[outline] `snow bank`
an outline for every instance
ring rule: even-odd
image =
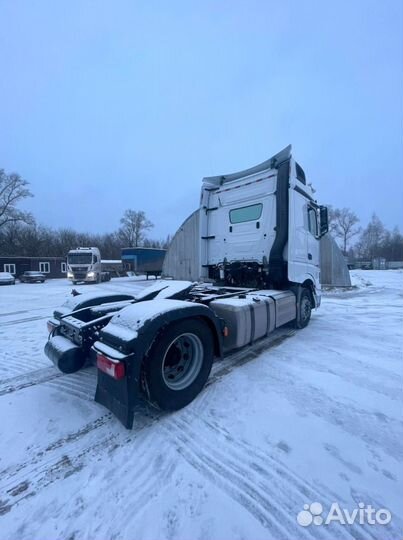
[[[357,272],[351,271],[350,274],[352,286],[356,288],[363,288],[367,287],[372,286],[372,283],[363,272]]]

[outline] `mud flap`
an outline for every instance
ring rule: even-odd
[[[134,414],[134,410],[141,400],[140,385],[140,362],[136,362],[133,354],[132,356],[127,358],[126,363],[126,377],[120,380],[117,380],[98,369],[97,371],[98,375],[97,385],[95,397],[95,401],[106,407],[109,410],[118,418],[127,429],[131,429],[133,425]]]

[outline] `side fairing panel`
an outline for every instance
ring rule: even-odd
[[[190,215],[180,227],[174,236],[166,253],[163,265],[162,272],[164,277],[172,277],[177,280],[187,280],[198,281],[203,276],[200,259],[200,239],[201,235],[200,228],[200,216],[201,210],[199,209]]]

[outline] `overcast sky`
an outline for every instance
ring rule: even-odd
[[[365,225],[374,210],[388,227],[403,226],[402,90],[403,86],[402,38],[403,4],[402,0],[355,0],[345,1],[277,0],[212,2],[119,0],[113,1],[0,0],[0,168],[18,172],[29,181],[35,197],[26,204],[40,223],[56,227],[70,226],[83,231],[104,232],[115,230],[126,207],[144,211],[156,226],[151,236],[159,239],[174,231],[198,205],[201,177],[237,171],[262,162],[291,142],[295,156],[314,185],[319,202],[355,209]]]

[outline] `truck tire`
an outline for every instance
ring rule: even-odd
[[[143,373],[147,396],[151,404],[163,410],[172,411],[186,406],[198,395],[204,386],[210,373],[214,356],[214,348],[212,332],[205,321],[198,319],[189,319],[176,322],[169,326],[155,342],[145,360]]]
[[[303,288],[299,300],[298,311],[295,326],[299,329],[305,328],[309,323],[311,317],[312,305],[312,300],[310,292],[307,288]]]

